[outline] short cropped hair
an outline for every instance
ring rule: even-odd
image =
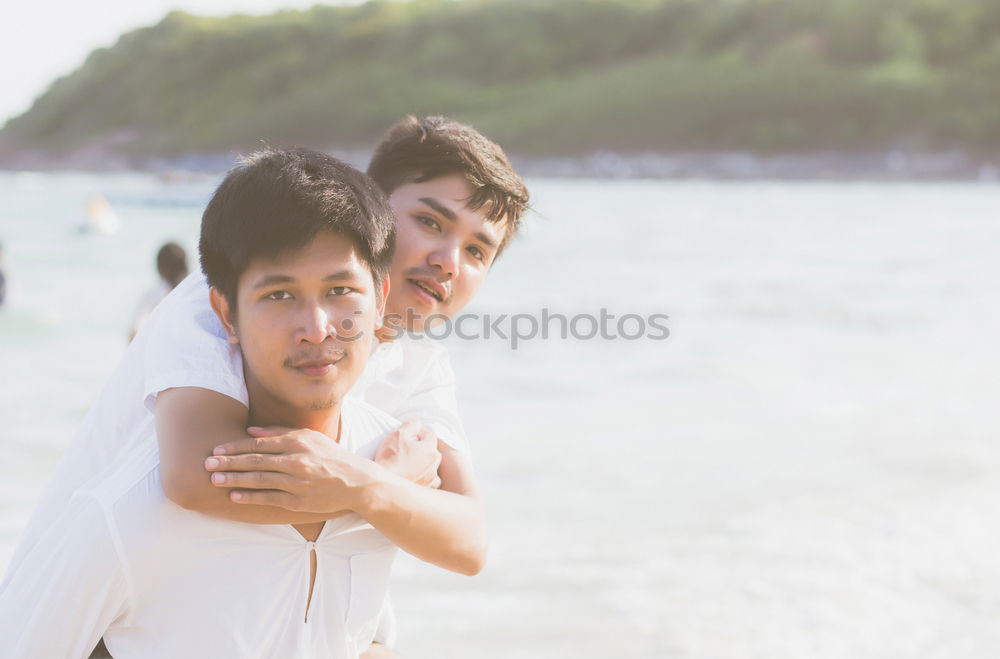
[[[498,249],[498,255],[520,227],[521,219],[530,206],[528,190],[501,148],[473,128],[446,117],[432,116],[421,118],[409,116],[390,127],[376,147],[367,172],[388,195],[403,184],[426,181],[456,173],[463,175],[475,191],[466,204],[473,210],[485,209],[487,221],[504,223],[504,236]]]
[[[394,217],[386,196],[369,177],[336,158],[303,148],[283,149],[267,148],[249,155],[230,171],[213,195],[203,214],[199,247],[201,265],[210,285],[215,287],[235,306],[238,279],[254,259],[273,257],[287,251],[302,248],[321,231],[330,231],[344,236],[352,242],[362,260],[369,268],[378,287],[386,280],[392,257],[395,238]]]

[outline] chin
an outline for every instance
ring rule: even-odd
[[[438,305],[419,298],[414,298],[409,306],[411,313],[425,317],[439,312]]]
[[[430,328],[438,326],[445,322],[444,318],[436,317],[434,319],[422,322],[420,330],[423,332]],[[436,309],[433,313],[439,316],[444,316],[449,319],[453,318],[451,314],[441,309]]]
[[[330,409],[337,403],[337,399],[333,397],[330,398],[314,400],[308,403],[308,407],[310,411],[321,411]]]

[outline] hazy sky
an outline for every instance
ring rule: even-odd
[[[323,1],[308,0],[7,0],[0,11],[0,126],[8,118],[26,111],[34,99],[44,91],[53,80],[74,70],[94,48],[112,45],[120,34],[131,29],[156,23],[172,9],[180,9],[194,14],[219,16],[237,13],[266,14],[282,9],[298,9],[320,4],[359,4],[360,0]]]

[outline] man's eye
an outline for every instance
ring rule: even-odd
[[[485,262],[487,257],[484,251],[475,245],[470,245],[467,249],[473,256],[475,258],[480,261]]]
[[[423,215],[416,216],[417,221],[426,226],[433,229],[439,229],[439,223],[434,219],[428,216]]]
[[[346,295],[354,290],[350,287],[342,286],[337,286],[330,289],[330,293],[335,296],[339,296]]]
[[[283,300],[292,299],[291,294],[287,291],[279,290],[268,293],[265,297],[265,299],[276,300]]]

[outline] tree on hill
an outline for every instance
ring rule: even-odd
[[[156,25],[124,34],[112,48],[95,50],[77,70],[53,83],[27,113],[8,122],[0,136],[8,146],[58,152],[99,144],[126,154],[173,155],[251,147],[263,140],[348,148],[369,145],[386,125],[406,113],[445,113],[473,123],[521,154],[576,154],[604,148],[620,151],[714,149],[769,151],[881,148],[904,144],[935,148],[958,146],[986,149],[1000,148],[1000,3],[983,0],[601,0],[416,0],[410,3],[373,0],[363,5],[322,7],[258,17],[205,18],[173,11]]]

